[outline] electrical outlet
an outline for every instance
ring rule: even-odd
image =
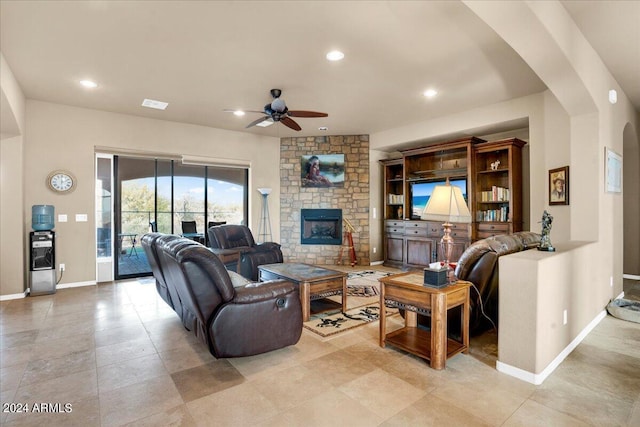
[[[563,325],[566,325],[568,320],[568,318],[567,313],[568,315],[566,308],[563,312]]]
[[[613,276],[610,276],[610,287],[613,287]]]
[[[373,247],[373,253],[375,254],[377,251],[377,247]]]
[[[60,265],[59,263],[59,268],[60,272],[64,272],[65,270],[65,264],[61,263]]]

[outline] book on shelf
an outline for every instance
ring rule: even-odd
[[[390,204],[403,204],[404,202],[404,195],[392,194],[388,194],[388,199],[387,203]]]
[[[505,202],[509,201],[510,197],[510,191],[508,188],[493,186],[491,190],[483,191],[481,193],[481,202],[500,202],[504,201]]]
[[[479,211],[476,212],[476,220],[479,222],[508,222],[508,206],[504,206],[498,209],[494,209]]]

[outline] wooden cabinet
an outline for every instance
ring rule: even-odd
[[[481,139],[472,137],[402,151],[401,159],[382,160],[384,182],[385,264],[403,268],[420,268],[444,258],[439,244],[443,233],[442,224],[421,219],[426,198],[415,197],[416,189],[425,184],[443,184],[447,180],[466,183],[465,197],[472,216],[473,224],[452,224],[452,233],[455,243],[451,261],[456,261],[472,241],[496,235],[521,231],[523,226],[522,207],[522,147],[527,143],[516,138],[487,142]]]
[[[404,238],[404,222],[401,220],[385,220],[385,232],[384,236],[385,246],[385,263],[392,266],[399,267],[404,263],[405,252],[404,247],[405,247]]]
[[[500,234],[506,234],[521,231],[523,226],[522,209],[522,147],[527,143],[516,138],[510,138],[502,140],[478,144],[474,148],[475,164],[474,179],[474,201],[472,213],[474,217],[474,236],[475,240],[481,239]]]
[[[404,163],[403,159],[395,159],[391,160],[383,160],[382,162],[384,169],[384,214],[384,219],[397,219],[402,220],[404,217],[404,182]]]
[[[423,268],[430,263],[443,259],[440,242],[443,233],[442,224],[433,221],[385,220],[385,265],[406,268]],[[468,246],[470,242],[469,224],[452,223],[452,235],[455,240],[452,261],[456,261]]]

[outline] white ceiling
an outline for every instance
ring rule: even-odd
[[[27,98],[95,109],[280,137],[319,135],[318,126],[328,126],[328,134],[367,134],[539,92],[547,88],[521,58],[460,1],[315,1],[293,2],[259,1],[121,1],[1,1],[0,6],[0,47]],[[640,53],[639,32],[640,2],[563,1],[565,6],[636,106],[640,107]],[[239,119],[223,109],[260,109],[271,100],[269,89],[281,88],[289,109],[325,111],[330,117],[296,119],[303,129],[297,133],[279,124],[270,127],[245,129],[245,125],[261,116],[253,113]],[[170,105],[164,113],[139,106],[144,98],[166,101]],[[347,56],[342,62],[329,63],[324,56],[331,49],[341,49]],[[77,81],[87,78],[96,81],[100,86],[92,91],[80,87]],[[421,93],[432,86],[440,92],[435,99],[426,99]]]

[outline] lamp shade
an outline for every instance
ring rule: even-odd
[[[423,212],[422,219],[444,222],[448,222],[471,223],[471,214],[463,197],[461,189],[452,185],[448,184],[435,186],[434,190]]]

